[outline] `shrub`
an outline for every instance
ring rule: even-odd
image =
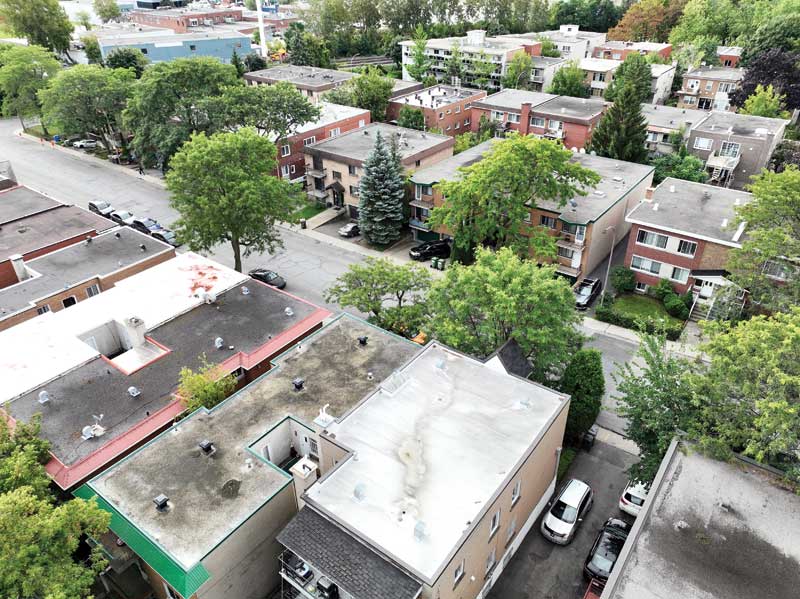
[[[612,268],[610,274],[610,282],[618,294],[627,293],[632,292],[635,288],[636,281],[634,272],[629,268],[622,266],[617,266]]]
[[[652,289],[652,293],[654,297],[663,302],[665,301],[665,297],[670,294],[675,294],[671,283],[666,279],[662,278]]]
[[[571,396],[571,401],[565,433],[568,442],[577,443],[583,433],[587,431],[594,423],[600,411],[603,395],[605,391],[605,382],[600,351],[592,349],[581,349],[576,352],[565,369],[560,385],[561,390]]]
[[[694,296],[690,288],[685,293],[680,296],[687,308],[691,308],[694,301]]]
[[[670,292],[664,296],[663,301],[666,311],[671,315],[686,321],[689,315],[689,310],[682,299],[674,293]]]
[[[619,326],[652,334],[665,334],[667,338],[672,341],[678,340],[681,334],[683,327],[681,323],[666,323],[649,319],[645,320],[637,319],[631,316],[617,311],[611,306],[598,306],[595,311],[595,318],[600,321]]]
[[[192,412],[201,407],[212,408],[226,399],[234,390],[236,386],[236,377],[224,371],[221,366],[208,362],[204,354],[201,357],[201,366],[196,372],[187,367],[182,368],[179,374],[179,383],[177,394],[187,411]]]

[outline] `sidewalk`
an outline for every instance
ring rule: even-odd
[[[639,345],[639,335],[633,330],[610,324],[600,321],[590,317],[584,317],[583,322],[583,326],[591,334],[599,334],[611,337]],[[699,340],[696,336],[692,336],[685,341],[667,341],[667,350],[674,353],[678,353],[690,358],[695,358],[703,355],[696,348]]]

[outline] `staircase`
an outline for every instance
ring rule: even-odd
[[[710,303],[700,302],[695,300],[695,302],[690,312],[689,320],[693,322],[698,322],[701,320],[710,320],[714,319],[713,312],[715,301],[709,302]]]

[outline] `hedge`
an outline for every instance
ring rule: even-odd
[[[683,324],[666,324],[666,323],[649,319],[643,321],[622,313],[618,312],[612,306],[605,305],[597,307],[595,311],[595,319],[611,324],[635,330],[642,330],[647,333],[653,334],[663,332],[670,341],[678,341],[683,329]]]

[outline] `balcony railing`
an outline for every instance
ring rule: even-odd
[[[308,195],[312,198],[319,200],[326,200],[328,197],[328,192],[323,189],[312,189],[308,191]]]
[[[734,170],[740,161],[740,155],[735,157],[715,155],[717,154],[708,157],[706,164],[706,168],[718,168],[728,170]]]
[[[426,231],[430,231],[431,229],[429,224],[425,221],[420,219],[414,218],[409,218],[409,226],[413,228],[420,229]]]
[[[558,139],[562,139],[564,137],[564,133],[563,129],[549,129],[549,128],[545,130],[544,134],[546,137],[550,137]]]
[[[323,168],[307,168],[306,173],[312,177],[317,178],[325,178],[327,169]]]
[[[580,267],[576,268],[569,266],[563,264],[557,263],[557,268],[556,269],[558,273],[564,274],[571,277],[576,277],[576,278],[580,276],[581,271]]]
[[[563,235],[557,239],[556,242],[557,247],[561,247],[578,251],[582,251],[584,247],[584,239],[578,240],[572,235]]]

